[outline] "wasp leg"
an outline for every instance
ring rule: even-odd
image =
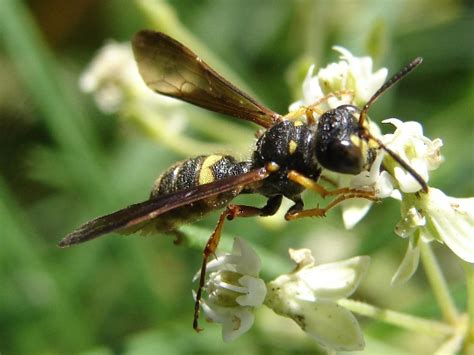
[[[305,188],[314,191],[322,196],[323,198],[329,195],[338,196],[334,200],[330,202],[328,206],[324,208],[318,208],[303,210],[301,205],[299,211],[296,203],[285,215],[286,220],[292,220],[304,217],[324,217],[327,211],[345,200],[353,198],[364,198],[373,201],[379,200],[375,196],[373,191],[367,191],[348,188],[342,188],[329,191],[315,181],[293,170],[288,173],[289,180],[299,184]]]
[[[332,201],[329,205],[324,208],[319,208],[319,207],[311,209],[303,210],[298,211],[291,208],[285,215],[285,220],[293,220],[305,217],[325,217],[328,210],[334,207],[338,204],[348,199],[357,198],[364,198],[373,201],[378,201],[378,199],[374,196],[372,192],[366,191],[360,191],[362,192],[343,194]]]
[[[265,206],[261,208],[251,206],[239,205],[229,205],[220,215],[218,222],[203,251],[203,258],[202,262],[198,288],[196,294],[193,323],[193,328],[198,332],[202,330],[198,325],[198,321],[200,310],[200,305],[202,297],[202,292],[205,285],[206,270],[209,257],[216,254],[215,252],[219,243],[222,231],[225,220],[231,220],[237,217],[269,216],[275,214],[281,205],[282,200],[282,196],[280,195],[269,198]]]
[[[231,210],[227,217],[228,220],[231,220],[237,217],[271,216],[275,214],[278,210],[281,205],[282,199],[282,195],[277,195],[269,198],[265,206],[261,208],[251,206],[239,205],[231,205],[227,208]]]
[[[327,176],[323,175],[322,175],[318,178],[321,180],[323,180],[334,187],[337,187],[337,182],[333,179]]]
[[[293,215],[298,213],[304,209],[304,205],[303,201],[300,196],[295,197],[293,200],[295,203],[287,212],[285,215],[285,219],[287,219],[288,221],[287,215]]]
[[[302,186],[306,189],[314,191],[320,195],[324,198],[329,195],[334,196],[345,194],[360,194],[364,195],[365,194],[369,196],[375,194],[371,191],[368,191],[349,188],[341,188],[333,190],[328,190],[318,183],[312,179],[305,176],[305,175],[301,174],[294,170],[290,170],[288,174],[288,179]]]
[[[323,198],[330,194],[331,193],[327,190],[321,185],[312,179],[305,176],[305,175],[301,174],[294,170],[290,170],[288,173],[288,179],[302,186],[306,189],[311,190],[317,193],[323,197]]]

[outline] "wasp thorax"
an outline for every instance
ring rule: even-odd
[[[332,171],[348,174],[357,174],[361,172],[366,164],[367,153],[364,151],[368,149],[366,142],[360,136],[360,129],[357,117],[355,116],[359,111],[356,107],[349,105],[342,105],[335,109],[325,112],[319,119],[316,134],[316,157],[319,163],[325,168]]]

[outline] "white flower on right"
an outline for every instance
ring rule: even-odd
[[[438,168],[443,161],[443,158],[440,153],[440,149],[443,144],[442,140],[438,138],[431,140],[423,135],[423,127],[417,122],[412,121],[408,122],[403,122],[397,119],[393,118],[382,121],[385,123],[389,123],[395,126],[397,130],[392,134],[387,134],[383,135],[382,140],[384,144],[401,158],[422,177],[425,182],[429,182],[429,172]],[[396,180],[399,188],[401,192],[412,193],[419,191],[421,188],[420,184],[415,180],[411,174],[388,157],[386,164],[389,171]]]
[[[409,194],[405,194],[402,203],[402,220],[396,225],[395,232],[402,237],[415,236],[421,242],[427,242],[434,240],[445,243],[458,257],[469,263],[474,263],[474,198],[455,198],[445,195],[441,190],[434,188],[429,188],[428,193],[420,193],[419,195]]]
[[[388,172],[382,169],[382,164],[386,155],[384,151],[379,150],[375,159],[368,171],[365,170],[355,176],[345,175],[339,175],[338,179],[338,187],[342,187],[349,186],[356,189],[374,191],[376,197],[380,199],[389,197],[401,199],[399,191],[394,188],[394,179]],[[352,199],[345,202],[342,206],[342,215],[344,224],[347,230],[353,228],[368,212],[374,202],[364,199]]]
[[[361,256],[338,262],[320,265],[315,265],[310,249],[290,250],[290,257],[296,264],[295,270],[280,276],[267,284],[267,296],[264,303],[278,314],[292,319],[307,333],[315,339],[323,346],[332,350],[345,351],[360,350],[364,348],[364,341],[362,332],[356,319],[351,312],[336,303],[338,299],[347,297],[355,291],[368,268],[370,258],[366,256]]]

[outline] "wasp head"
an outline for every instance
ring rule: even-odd
[[[321,165],[327,169],[335,172],[354,175],[359,173],[370,164],[374,154],[373,149],[370,149],[367,139],[362,134],[363,128],[360,127],[358,116],[360,111],[357,107],[350,105],[342,105],[337,108],[327,111],[319,118],[316,133],[316,144],[315,148],[316,158]]]

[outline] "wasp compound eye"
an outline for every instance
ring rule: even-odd
[[[361,147],[364,146],[362,140],[358,134],[359,128],[357,120],[353,114],[354,110],[349,106],[341,106],[336,109],[328,111],[320,117],[316,134],[316,158],[323,167],[332,171],[348,174],[357,174],[361,172],[365,163],[364,155]]]
[[[334,141],[319,149],[316,152],[319,163],[325,168],[335,172],[346,174],[357,174],[361,172],[364,164],[363,155],[360,148],[347,139],[343,141]]]

